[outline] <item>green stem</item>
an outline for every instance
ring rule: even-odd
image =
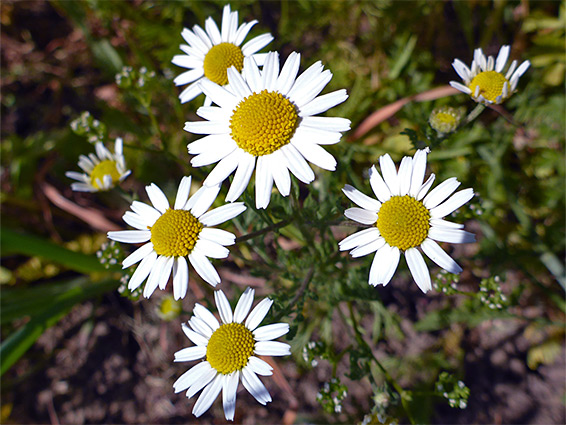
[[[274,224],[262,229],[247,234],[242,236],[238,237],[235,242],[237,244],[262,235],[286,226],[294,220],[294,216],[290,218],[286,219]]]
[[[405,394],[406,393],[403,389],[397,382],[389,373],[381,363],[375,356],[373,352],[367,343],[363,338],[359,330],[353,309],[352,302],[348,301],[347,303],[354,330],[356,334],[356,338],[360,344],[365,345],[369,353],[371,353],[372,358],[378,367],[380,369],[389,385],[391,385],[399,395],[400,397],[403,408],[411,424],[415,424],[414,418],[413,418],[409,408]]]
[[[486,106],[480,103],[479,102],[476,106],[470,113],[466,118],[463,125],[464,126],[470,123],[479,117],[479,116],[486,108]]]

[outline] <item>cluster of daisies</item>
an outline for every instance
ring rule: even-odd
[[[221,29],[209,16],[204,29],[197,25],[180,33],[187,43],[180,46],[184,54],[173,57],[173,64],[188,69],[173,80],[176,85],[185,87],[179,97],[183,104],[202,94],[206,95],[204,105],[196,111],[201,120],[185,122],[185,131],[204,136],[188,145],[192,167],[216,164],[199,188],[191,196],[191,177],[182,177],[172,207],[164,192],[153,183],[145,188],[151,204],[134,201],[122,219],[136,230],[110,231],[107,236],[114,241],[141,245],[122,262],[124,268],[139,264],[127,284],[132,292],[145,283],[142,296],[149,298],[157,288],[165,289],[172,276],[173,296],[177,300],[186,297],[190,272],[188,262],[203,280],[215,287],[222,279],[208,258],[222,259],[230,255],[227,246],[235,244],[235,234],[214,227],[236,217],[246,209],[244,202],[236,202],[248,186],[255,170],[255,208],[268,208],[274,185],[284,198],[290,194],[291,174],[307,185],[316,178],[310,163],[324,170],[335,171],[337,161],[322,146],[338,143],[351,124],[346,118],[318,116],[349,98],[344,89],[320,95],[333,76],[319,61],[300,73],[300,53],[292,52],[282,64],[278,52],[258,53],[274,39],[269,33],[245,41],[256,20],[239,25],[238,14],[227,5],[223,11]],[[433,173],[425,180],[428,148],[403,158],[398,169],[388,154],[379,158],[380,174],[374,165],[370,170],[369,183],[375,197],[371,197],[347,184],[343,189],[344,194],[358,206],[345,210],[345,216],[365,227],[339,242],[339,250],[350,250],[353,258],[375,253],[369,272],[369,285],[386,285],[392,279],[402,254],[417,285],[425,293],[431,289],[431,279],[422,253],[452,274],[463,270],[440,246],[438,242],[461,243],[474,242],[474,235],[463,230],[463,225],[444,219],[475,196],[472,189],[457,190],[460,184],[456,178],[447,179],[431,190],[435,177]],[[239,381],[263,405],[272,399],[258,376],[272,375],[272,367],[258,356],[281,356],[290,354],[290,345],[273,340],[288,333],[289,324],[279,323],[260,326],[273,302],[266,298],[252,309],[254,290],[247,288],[233,309],[221,290],[214,293],[220,321],[203,305],[195,304],[189,324],[183,324],[183,332],[196,345],[177,351],[175,362],[202,360],[182,375],[174,384],[175,392],[185,391],[189,398],[202,391],[192,411],[197,417],[208,410],[221,391],[225,418],[233,421]],[[518,79],[529,66],[528,60],[518,67],[515,60],[504,75],[510,46],[503,46],[496,59],[486,58],[481,49],[476,49],[471,69],[457,59],[453,65],[465,84],[450,82],[453,86],[484,104],[501,103],[516,90]],[[119,184],[130,174],[125,165],[121,139],[116,139],[114,154],[100,142],[96,144],[96,154],[80,157],[79,166],[85,173],[68,172],[67,176],[78,181],[72,185],[73,190],[93,192],[107,190]],[[223,182],[234,174],[223,206],[209,210],[219,193]]]

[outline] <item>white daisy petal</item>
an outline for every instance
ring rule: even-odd
[[[157,254],[152,250],[141,262],[136,269],[134,273],[128,283],[128,288],[132,291],[138,288],[149,275],[154,265],[157,260]]]
[[[246,188],[249,182],[255,167],[256,162],[255,157],[246,152],[243,152],[240,157],[238,166],[231,185],[226,197],[226,201],[231,202],[235,201],[239,198]]]
[[[191,186],[191,177],[190,176],[186,177],[182,177],[177,193],[174,206],[174,209],[182,209],[188,199]]]
[[[247,391],[261,404],[264,405],[272,400],[269,393],[263,384],[259,379],[256,374],[247,368],[242,368],[242,382]]]
[[[348,218],[362,224],[371,225],[376,222],[378,217],[377,213],[360,208],[353,207],[346,210],[344,215]]]
[[[254,308],[249,315],[245,322],[245,326],[251,331],[254,331],[264,319],[273,303],[273,301],[267,298],[265,298],[259,303]]]
[[[229,250],[223,246],[215,242],[208,240],[199,239],[195,247],[206,256],[211,258],[220,259],[226,258],[229,254]]]
[[[166,283],[170,276],[171,268],[169,264],[169,260],[173,258],[160,255],[157,260],[153,266],[147,282],[144,288],[143,295],[145,298],[149,298],[153,293],[160,285],[164,279]]]
[[[242,25],[241,25],[239,29],[237,30],[233,43],[239,47],[252,28],[258,21],[254,20]]]
[[[227,69],[227,73],[228,79],[230,83],[230,87],[234,92],[237,95],[242,98],[249,96],[252,92],[240,73],[233,66]]]
[[[348,97],[347,93],[345,89],[341,89],[315,98],[308,103],[302,106],[299,110],[299,116],[306,117],[318,114],[324,112],[337,105],[344,102]]]
[[[469,95],[472,93],[470,89],[466,86],[465,86],[460,83],[454,81],[450,81],[449,84],[454,88],[466,94],[470,94]]]
[[[206,356],[206,346],[191,346],[178,351],[175,354],[174,362],[180,362],[191,361],[203,358]],[[189,387],[179,389],[181,391]]]
[[[245,57],[244,60],[243,74],[247,83],[252,91],[257,92],[261,92],[262,83],[262,79],[257,65],[253,57]]]
[[[267,45],[273,40],[273,36],[270,34],[263,34],[259,36],[252,39],[246,43],[242,47],[242,53],[246,56],[253,55]]]
[[[126,230],[124,231],[111,231],[107,233],[108,238],[118,242],[131,243],[141,243],[149,241],[151,237],[151,232],[148,230]]]
[[[156,184],[152,183],[148,186],[146,186],[146,191],[150,200],[152,204],[157,210],[163,214],[170,206],[169,202],[166,196]]]
[[[133,201],[131,207],[132,211],[143,217],[147,225],[152,227],[155,222],[162,214],[154,208],[142,202],[137,201]]]
[[[216,306],[217,304],[219,314],[223,323],[232,323],[233,319],[233,315],[232,310],[228,301],[223,291],[219,290],[214,292],[215,300]]]
[[[215,287],[221,281],[219,276],[216,270],[212,265],[206,256],[195,249],[189,254],[189,260],[191,264],[200,277],[212,286]]]
[[[473,198],[474,194],[473,189],[465,189],[458,192],[453,195],[447,200],[441,204],[435,207],[430,210],[431,218],[441,218],[451,213],[459,208]]]
[[[446,180],[440,184],[435,188],[423,199],[423,203],[430,211],[446,199],[458,188],[461,183],[454,177]]]
[[[191,398],[202,389],[206,387],[218,376],[223,376],[217,372],[213,367],[211,370],[208,370],[202,373],[198,378],[194,378],[194,382],[188,389],[186,393],[186,398]],[[215,397],[209,402],[212,403],[216,397]],[[194,413],[194,407],[193,409],[193,415]]]
[[[246,207],[242,201],[237,203],[229,204],[214,209],[206,213],[199,217],[199,221],[204,225],[210,227],[222,223],[235,217],[244,211],[245,211]]]
[[[69,172],[65,172],[65,176],[72,179],[80,181],[88,182],[89,180],[89,178],[87,174],[71,171],[67,171]]]
[[[203,228],[199,236],[199,240],[208,240],[216,243],[222,245],[227,246],[235,244],[235,235],[227,231],[221,229],[211,228]]]
[[[222,159],[209,174],[203,183],[205,185],[214,185],[222,183],[233,171],[237,169],[243,156],[247,153],[239,149],[237,149]]]
[[[510,50],[510,46],[506,45],[505,45],[500,48],[500,50],[496,60],[495,71],[499,73],[501,73],[508,59]]]
[[[359,246],[351,251],[350,254],[353,258],[356,258],[367,255],[373,252],[375,252],[382,248],[386,244],[385,239],[379,238],[367,244]]]
[[[217,162],[229,155],[237,149],[237,145],[228,140],[227,143],[214,150],[210,149],[192,158],[190,162],[193,167],[200,167],[212,164]]]
[[[205,20],[205,28],[208,35],[214,45],[220,44],[222,42],[220,32],[214,20],[210,17]]]
[[[194,344],[198,346],[202,346],[206,347],[208,344],[208,339],[204,336],[197,332],[196,332],[188,327],[185,323],[182,323],[182,329],[185,334]]]
[[[223,401],[223,407],[225,414],[226,420],[234,420],[236,396],[238,385],[240,378],[240,371],[236,371],[228,375],[224,376],[223,383],[222,395]]]
[[[398,248],[390,246],[387,244],[377,251],[372,262],[369,275],[369,284],[375,286],[379,284],[386,286],[389,283],[398,265],[400,257],[400,252]]]
[[[203,186],[195,193],[189,198],[183,208],[185,210],[189,210],[195,218],[199,218],[207,211],[216,199],[221,187],[220,184],[212,186]]]
[[[397,172],[394,163],[389,154],[385,154],[379,158],[380,166],[383,178],[389,189],[391,195],[399,195],[399,184]]]
[[[266,156],[260,156],[257,161],[255,186],[256,202],[256,208],[258,209],[267,208],[270,200],[273,184],[273,177],[270,169],[267,163]]]
[[[139,230],[147,231],[148,230],[148,226],[146,220],[142,217],[136,213],[130,211],[126,211],[122,218],[127,224]]]
[[[462,268],[437,244],[434,240],[428,238],[420,245],[424,253],[435,263],[442,268],[446,270],[451,273],[458,274],[462,272]]]
[[[279,149],[269,156],[269,165],[271,169],[273,179],[277,188],[281,195],[285,197],[289,195],[291,186],[291,180],[290,175],[288,169],[288,164],[286,158],[282,152]]]
[[[303,156],[306,159],[310,162],[326,170],[335,171],[337,163],[334,157],[330,154],[323,148],[316,144],[307,142],[296,143],[292,140],[291,142]]]
[[[211,383],[207,385],[197,400],[193,408],[192,413],[197,417],[201,416],[205,412],[208,410],[219,394],[222,388],[223,374],[218,374]]]
[[[412,158],[408,157],[404,157],[401,162],[398,175],[399,191],[399,195],[404,196],[408,193],[411,186],[412,173],[413,167],[413,162]]]
[[[221,107],[230,109],[237,104],[237,100],[236,96],[224,88],[213,82],[204,78],[200,83],[200,86],[203,92],[212,99],[212,101]]]
[[[275,341],[259,341],[255,343],[254,353],[258,355],[273,356],[281,356],[290,354],[290,348],[289,344],[284,343]]]
[[[434,218],[430,220],[430,225],[433,227],[445,227],[453,229],[463,229],[464,225],[463,224],[455,223],[439,218]]]
[[[190,83],[194,82],[202,77],[203,77],[204,73],[202,68],[193,69],[184,72],[175,78],[173,81],[176,86],[184,85]]]
[[[433,227],[429,229],[428,237],[434,240],[439,242],[460,243],[470,243],[475,242],[475,235],[471,233],[462,230],[442,228],[438,227]]]
[[[181,102],[182,103],[186,103],[192,100],[200,94],[202,93],[202,91],[200,87],[200,80],[198,80],[193,83],[192,83],[188,86],[180,93],[179,98]]]
[[[209,363],[207,361],[199,363],[180,376],[173,385],[176,394],[177,393],[183,391],[191,386],[192,383],[198,378],[211,371],[212,369]],[[206,353],[206,347],[190,347],[193,348],[204,349]],[[175,356],[178,354],[176,352]]]
[[[254,337],[258,341],[269,341],[277,338],[288,333],[289,331],[289,324],[285,323],[277,323],[263,326],[256,328],[253,332]]]
[[[342,190],[345,195],[356,204],[362,208],[371,211],[378,212],[381,206],[380,202],[364,194],[353,187],[353,186],[346,184]]]
[[[248,365],[245,367],[250,367],[251,371],[258,375],[265,376],[270,376],[274,373],[272,371],[273,369],[268,363],[252,355],[248,360]]]
[[[206,322],[201,319],[195,315],[188,321],[189,325],[193,330],[194,331],[204,336],[208,341],[212,335],[213,331],[206,323]]]
[[[270,92],[276,89],[277,80],[279,73],[279,54],[276,52],[270,52],[267,56],[266,61],[263,67],[262,72],[262,87]]]
[[[416,198],[417,195],[422,186],[426,169],[427,155],[430,149],[426,148],[428,149],[418,150],[415,154],[413,160],[413,167],[411,179],[410,188],[408,194]]]
[[[124,259],[122,265],[124,269],[129,267],[139,262],[153,251],[153,245],[150,241],[134,251],[134,252]]]
[[[315,128],[319,129],[323,129],[330,132],[341,132],[348,131],[350,128],[351,121],[347,119],[338,117],[317,117],[307,116],[302,119],[301,123],[303,126]]]
[[[288,144],[281,149],[282,152],[286,158],[290,170],[292,174],[296,176],[302,183],[308,184],[313,181],[315,177],[314,173],[306,161],[300,153],[292,144]]]
[[[470,79],[471,72],[469,68],[461,61],[459,59],[455,59],[452,65],[455,70],[462,79],[468,83],[469,83]]]
[[[241,323],[245,319],[249,312],[251,308],[253,302],[254,296],[254,290],[248,287],[241,296],[235,308],[233,320],[237,323]]]
[[[374,193],[379,200],[383,203],[390,199],[392,193],[380,174],[376,170],[375,166],[372,166],[369,171],[370,180],[370,184]]]
[[[420,289],[425,293],[432,289],[430,274],[423,258],[419,251],[415,248],[410,248],[405,251],[405,257],[407,261],[408,266],[415,281]]]
[[[366,245],[378,239],[383,239],[380,235],[379,230],[374,226],[355,233],[351,235],[339,242],[339,247],[340,251],[349,250],[356,247]]]
[[[311,144],[329,145],[338,143],[342,137],[341,133],[334,131],[330,131],[318,128],[309,127],[303,124],[305,122],[301,122],[302,126],[298,127],[293,136],[293,141],[295,145],[304,143]],[[317,117],[307,117],[310,118],[319,118]],[[328,118],[326,117],[320,117],[323,118]]]
[[[286,96],[294,83],[299,70],[300,64],[300,54],[296,52],[292,52],[288,57],[284,65],[278,78],[276,88],[278,92]]]
[[[427,180],[422,186],[418,192],[418,194],[416,197],[417,200],[420,200],[425,197],[425,196],[432,185],[435,179],[435,174],[431,174]]]
[[[186,295],[188,288],[189,274],[187,262],[185,258],[181,256],[176,258],[173,268],[173,294],[175,300],[183,299]]]

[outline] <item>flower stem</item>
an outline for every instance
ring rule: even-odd
[[[274,224],[262,229],[247,234],[242,236],[238,237],[235,242],[237,244],[262,235],[267,233],[278,229],[284,227],[289,224],[294,220],[294,216]]]
[[[470,123],[480,116],[479,115],[486,109],[486,106],[480,103],[478,103],[474,109],[469,114],[464,121],[464,126]]]

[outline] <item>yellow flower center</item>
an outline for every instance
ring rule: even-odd
[[[268,155],[290,142],[298,123],[299,118],[295,106],[280,93],[263,90],[258,94],[254,93],[241,101],[233,112],[230,122],[231,135],[239,147],[254,156]]]
[[[151,241],[157,254],[169,257],[175,257],[186,256],[193,250],[203,226],[189,211],[172,209],[167,209],[165,213],[159,217],[152,227],[148,227],[151,231]]]
[[[231,43],[225,42],[214,46],[209,50],[204,59],[204,74],[206,78],[222,86],[228,84],[227,69],[233,65],[240,73],[243,68],[244,55],[239,47]]]
[[[252,332],[240,323],[228,323],[220,326],[212,335],[209,340],[207,347],[206,359],[214,369],[223,374],[229,374],[246,366],[250,357],[253,355],[255,343]]]
[[[104,160],[97,164],[92,171],[90,176],[91,180],[91,185],[97,189],[103,189],[98,184],[97,180],[103,181],[103,177],[106,175],[110,175],[112,179],[113,185],[120,181],[120,174],[117,168],[116,162],[112,160]]]
[[[394,196],[384,203],[382,205],[379,211],[376,226],[387,243],[391,246],[396,247],[403,251],[418,246],[424,241],[428,234],[430,226],[429,222],[430,218],[430,213],[423,203],[408,195],[403,196]]]
[[[510,86],[508,81],[503,74],[495,71],[486,71],[480,73],[474,77],[470,83],[469,88],[474,95],[476,89],[479,85],[479,95],[483,95],[484,98],[492,102],[495,102],[498,96],[502,95],[503,89],[505,82]]]

